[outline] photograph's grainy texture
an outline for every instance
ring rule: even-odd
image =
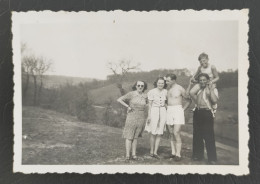
[[[248,49],[247,39],[248,27],[248,10],[203,11],[190,10],[161,12],[157,11],[147,12],[100,11],[96,12],[33,12],[19,13],[13,12],[12,19],[15,82],[14,171],[27,173],[66,172],[114,173],[121,172],[133,173],[137,172],[142,173],[183,174],[187,173],[248,174],[248,145],[247,89]]]

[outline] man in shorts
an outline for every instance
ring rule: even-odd
[[[191,100],[186,93],[185,89],[183,87],[176,83],[177,76],[174,74],[167,74],[166,76],[167,90],[168,88],[167,99],[167,121],[166,123],[170,134],[170,138],[171,148],[172,152],[170,158],[175,160],[176,161],[180,161],[181,159],[181,149],[182,143],[180,134],[181,128],[181,126],[185,124],[184,110],[186,110],[189,106],[191,104]],[[183,106],[182,105],[183,98],[187,99],[187,103]],[[177,141],[174,141],[174,137],[175,139]]]

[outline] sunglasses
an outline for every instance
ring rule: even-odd
[[[137,85],[137,87],[144,87],[144,85]]]

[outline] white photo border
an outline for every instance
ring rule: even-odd
[[[13,172],[32,173],[85,173],[99,174],[106,173],[110,174],[121,173],[130,173],[128,174],[138,173],[157,174],[157,173],[166,175],[173,174],[196,174],[220,174],[224,175],[228,174],[241,175],[249,174],[249,149],[248,145],[249,137],[249,121],[247,103],[248,105],[248,76],[247,74],[249,66],[248,54],[249,50],[248,41],[248,33],[249,29],[248,20],[249,9],[243,9],[241,10],[227,10],[217,11],[205,10],[199,11],[191,10],[179,11],[175,10],[167,11],[154,11],[146,12],[132,11],[126,12],[119,10],[107,12],[108,11],[88,12],[66,12],[62,11],[58,12],[44,11],[38,12],[34,11],[24,12],[12,12],[13,55],[14,71],[14,111],[13,115],[14,119],[14,149]],[[215,21],[218,20],[231,20],[238,21],[238,37],[239,35],[238,48],[239,58],[238,65],[238,97],[239,101],[238,106],[239,114],[239,165],[22,165],[22,117],[21,68],[20,35],[20,24],[41,23],[47,23],[66,22],[70,20],[62,17],[74,16],[79,18],[79,21],[85,14],[100,14],[100,16],[104,16],[108,13],[113,13],[116,17],[123,13],[143,15],[144,14],[148,14],[152,15],[161,14],[171,15],[174,20],[182,21],[203,20]]]

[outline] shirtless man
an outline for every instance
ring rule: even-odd
[[[167,124],[170,135],[171,148],[172,152],[170,158],[175,160],[176,161],[180,161],[181,159],[181,149],[182,143],[180,134],[181,126],[185,124],[184,111],[188,108],[191,103],[191,99],[186,95],[186,91],[183,87],[176,83],[177,78],[175,74],[167,74],[166,77],[166,81],[168,90],[167,97],[168,104],[167,109],[167,120],[166,124]],[[183,108],[182,104],[183,98],[187,99],[187,103],[186,103]],[[176,141],[175,143],[174,138],[174,136]],[[191,89],[187,89],[188,91]]]

